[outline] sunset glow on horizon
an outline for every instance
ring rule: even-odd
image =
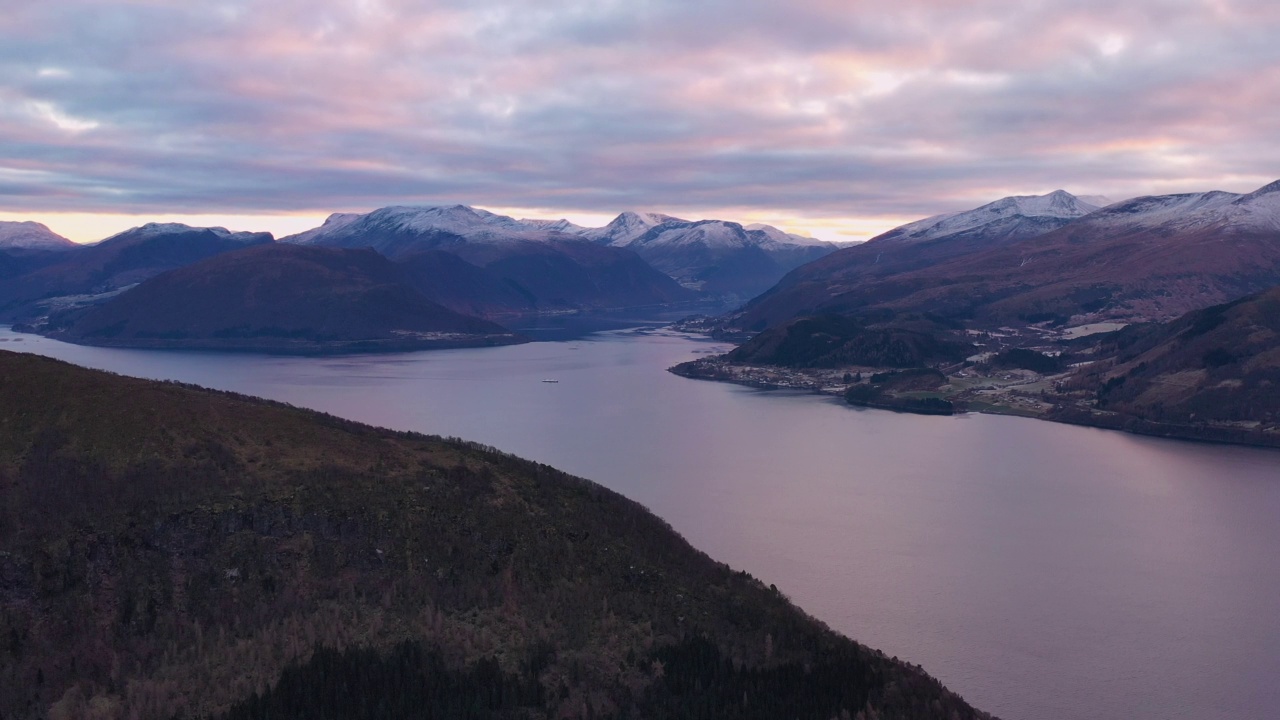
[[[37,220],[82,243],[149,221],[170,220],[287,234],[315,226],[333,211],[366,211],[387,205],[466,204],[505,213],[601,225],[623,210],[653,210],[684,217],[760,222],[831,241],[860,241],[908,220],[979,205],[1006,195],[1066,191],[1111,197],[1217,189],[1245,193],[1280,177],[1280,150],[1273,138],[1280,116],[1280,5],[1250,0],[1136,0],[1130,3],[906,0],[892,5],[824,0],[777,2],[439,2],[427,6],[400,0],[162,3],[115,0],[55,0],[7,9],[0,27],[0,220]]]

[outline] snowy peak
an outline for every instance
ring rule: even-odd
[[[761,223],[754,223],[743,227],[749,232],[760,233],[771,242],[786,245],[828,247],[834,247],[832,243],[805,236],[785,232],[776,227]]]
[[[522,218],[518,222],[531,228],[543,230],[550,232],[556,232],[568,234],[579,234],[588,229],[565,219],[559,219],[555,220],[545,219],[526,219]]]
[[[349,239],[363,236],[374,240],[391,236],[432,241],[442,236],[467,242],[496,243],[526,240],[546,240],[554,234],[565,232],[556,227],[561,223],[572,226],[568,221],[552,221],[545,223],[521,220],[460,204],[434,206],[389,206],[364,214],[335,213],[320,227],[284,238],[283,242],[303,244],[338,244],[346,247]]]
[[[0,249],[45,250],[66,250],[76,247],[75,243],[53,232],[44,224],[32,221],[15,222],[11,221],[0,221]]]
[[[1280,231],[1280,181],[1276,181],[1237,199],[1228,212],[1230,219],[1244,228],[1268,231]]]
[[[1256,199],[1265,196],[1280,193],[1280,180],[1277,180],[1254,191],[1244,196],[1244,198],[1251,199]]]
[[[99,242],[99,245],[111,243],[145,241],[156,237],[196,233],[210,234],[220,239],[248,245],[273,240],[271,233],[242,231],[234,232],[222,227],[195,227],[180,223],[156,223],[152,222],[118,233]]]
[[[759,246],[769,248],[797,246],[804,247],[835,247],[831,243],[786,233],[772,226],[757,223],[746,227],[738,223],[719,220],[705,220],[691,221],[659,213],[623,212],[606,227],[586,230],[580,235],[594,241],[620,247],[702,246],[716,248]]]
[[[321,227],[332,228],[343,227],[359,219],[362,215],[358,213],[331,213]]]
[[[1208,229],[1224,232],[1280,232],[1280,180],[1245,195],[1221,191],[1214,191],[1138,197],[1106,207],[1084,221],[1090,226],[1099,227],[1111,232],[1124,231],[1140,231],[1157,228],[1166,233]]]
[[[1029,196],[1012,198],[1020,214],[1030,217],[1041,217],[1074,218],[1083,216],[1098,210],[1099,206],[1084,202],[1083,200],[1063,190],[1057,190],[1044,196]]]
[[[585,238],[601,243],[620,247],[628,245],[640,238],[654,228],[671,223],[688,225],[688,221],[664,214],[628,211],[620,214],[607,225],[601,228],[586,229],[580,233]]]
[[[1036,196],[1013,196],[1004,198],[968,211],[942,214],[904,225],[872,240],[877,241],[919,242],[960,234],[981,232],[990,226],[1001,235],[1010,235],[1019,224],[1027,226],[1027,233],[1045,232],[1097,211],[1098,207],[1061,189],[1044,195]]]
[[[714,220],[706,220],[694,222],[673,221],[661,224],[652,228],[647,232],[634,240],[631,244],[650,247],[699,245],[710,248],[721,248],[744,247],[755,244],[741,225],[736,223]]]
[[[309,244],[319,237],[338,232],[359,220],[363,215],[356,213],[331,213],[321,226],[290,236],[282,238],[282,242],[301,244]]]
[[[1049,194],[1038,196],[1014,196],[1004,198],[961,215],[975,215],[975,219],[979,220],[983,218],[1019,216],[1031,218],[1040,218],[1075,219],[1099,210],[1098,206],[1084,202],[1075,196],[1063,190],[1057,190]]]
[[[1220,208],[1241,198],[1241,195],[1219,191],[1176,194],[1156,196],[1142,196],[1118,203],[1106,209],[1105,216],[1125,216],[1147,220],[1157,220],[1170,219]]]

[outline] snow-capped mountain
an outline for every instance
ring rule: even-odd
[[[787,233],[775,227],[760,222],[743,226],[749,232],[762,232],[766,238],[777,243],[804,246],[829,246],[833,244],[814,238],[791,233]]]
[[[564,234],[555,229],[541,226],[465,205],[442,206],[389,206],[364,214],[334,214],[319,228],[283,238],[281,242],[338,247],[371,247],[386,256],[395,258],[443,246],[467,243],[506,243],[518,241],[545,241]]]
[[[746,298],[770,286],[790,269],[835,250],[832,244],[792,235],[766,225],[744,227],[737,223],[715,220],[690,221],[659,213],[624,212],[603,228],[585,228],[565,220],[520,220],[464,205],[416,207],[392,206],[361,215],[334,214],[320,227],[281,240],[285,242],[342,247],[370,247],[395,260],[430,250],[448,250],[482,266],[512,253],[514,247],[534,243],[544,246],[586,241],[602,247],[634,251],[648,263],[690,289]]]
[[[1215,191],[1132,198],[1099,208],[1061,191],[1044,196],[1007,198],[968,212],[943,215],[906,225],[858,246],[847,248],[797,270],[746,309],[736,321],[744,327],[771,325],[805,314],[857,314],[872,308],[926,312],[960,321],[980,323],[1134,321],[1160,321],[1280,285],[1280,181],[1246,194]]]
[[[589,228],[575,224],[566,219],[521,219],[517,222],[533,228],[549,231],[572,234],[581,234]]]
[[[1007,197],[968,211],[941,214],[903,225],[875,238],[871,242],[916,243],[964,234],[980,234],[990,238],[1019,239],[1045,233],[1099,210],[1099,206],[1087,202],[1063,190],[1058,190],[1042,196],[1017,196]]]
[[[578,234],[596,242],[622,247],[673,245],[705,245],[711,247],[737,247],[758,246],[762,247],[799,246],[835,248],[833,244],[811,238],[786,233],[772,226],[759,223],[745,226],[738,223],[719,220],[706,220],[692,221],[657,213],[624,212],[604,227],[584,230]]]
[[[137,244],[161,239],[188,238],[195,242],[195,235],[207,240],[214,240],[224,243],[250,245],[273,241],[271,233],[246,231],[231,231],[222,227],[195,227],[180,223],[148,223],[118,233],[94,244],[94,246],[104,246],[122,244]]]
[[[632,249],[651,264],[679,281],[687,287],[716,295],[749,298],[773,285],[789,270],[834,251],[834,244],[791,235],[768,225],[744,226],[738,223],[719,220],[692,221],[656,213],[624,212],[605,227],[585,231],[582,235],[598,243]]]
[[[464,205],[416,207],[394,205],[365,214],[334,214],[321,227],[284,238],[282,242],[341,248],[370,248],[391,259],[414,265],[419,276],[431,277],[439,289],[425,288],[428,296],[456,307],[483,308],[492,313],[654,305],[691,299],[691,293],[626,249],[596,245],[577,233],[585,229],[563,220],[547,221],[521,220]],[[517,306],[499,293],[487,292],[480,298],[478,284],[474,291],[451,285],[446,299],[442,282],[446,277],[445,266],[484,280],[478,283],[490,288],[504,288],[522,301]],[[449,260],[431,254],[438,251],[451,254],[474,267],[461,269]]]
[[[0,250],[7,249],[34,250],[67,250],[77,247],[75,243],[53,232],[44,224],[32,221],[15,222],[7,221],[0,221]]]
[[[1280,231],[1280,180],[1246,194],[1240,194],[1220,191],[1139,197],[1110,206],[1090,219],[1089,225],[1109,228],[1113,231],[1161,228],[1171,232],[1185,232],[1216,227],[1229,233]]]
[[[56,255],[56,260],[0,283],[0,304],[5,307],[3,318],[12,320],[46,314],[51,307],[90,302],[92,298],[119,291],[163,272],[192,264],[209,257],[252,246],[273,243],[272,234],[264,232],[233,232],[221,227],[203,228],[176,223],[151,223],[116,234],[95,244],[76,245]]]
[[[654,228],[669,223],[688,223],[688,221],[664,214],[628,211],[622,213],[605,227],[585,229],[580,234],[584,237],[598,243],[622,247],[627,246],[647,233]]]

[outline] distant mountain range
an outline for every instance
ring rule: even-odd
[[[603,228],[584,228],[564,220],[520,220],[457,204],[438,207],[387,207],[364,215],[334,214],[319,228],[281,239],[285,242],[338,247],[370,247],[396,260],[427,250],[450,251],[483,267],[504,260],[504,272],[515,272],[530,253],[542,264],[549,262],[550,248],[580,259],[584,251],[573,251],[573,243],[587,241],[608,249],[591,255],[593,264],[623,265],[624,250],[630,250],[689,290],[683,295],[687,298],[698,294],[746,299],[769,287],[791,269],[835,250],[836,245],[788,234],[768,226],[745,227],[737,223],[714,220],[692,222],[661,214],[625,212]],[[633,270],[633,280],[640,280],[639,270]]]
[[[371,248],[389,258],[416,266],[426,275],[444,279],[440,302],[458,308],[488,309],[490,313],[507,313],[633,307],[693,300],[697,296],[652,267],[634,253],[621,249],[594,245],[579,237],[481,210],[459,205],[444,207],[388,207],[363,215],[333,215],[319,228],[282,239],[283,243],[320,247]],[[443,262],[454,272],[473,278],[473,284],[449,283],[441,269]],[[446,252],[473,267],[465,268],[438,256]],[[428,258],[415,257],[430,252]]]
[[[334,214],[320,227],[284,239],[281,248],[371,249],[387,263],[378,281],[358,275],[371,271],[365,255],[336,253],[325,259],[327,270],[282,251],[245,254],[280,279],[271,297],[281,310],[274,315],[259,302],[247,303],[246,291],[261,284],[245,262],[221,259],[253,247],[278,245],[269,233],[236,233],[222,229],[151,223],[86,246],[71,243],[35,223],[11,223],[0,230],[0,318],[78,342],[153,347],[216,347],[294,352],[361,347],[385,349],[395,346],[386,333],[453,333],[471,338],[447,342],[474,344],[512,335],[480,321],[458,332],[459,320],[444,313],[503,320],[513,316],[665,306],[714,298],[722,301],[773,283],[789,267],[832,248],[772,229],[715,221],[692,223],[665,216],[625,213],[606,228],[587,229],[562,220],[520,220],[460,205],[435,207],[388,207],[365,214]],[[398,288],[417,299],[400,304],[421,314],[417,321],[368,316],[373,295],[352,299],[352,287],[389,286],[391,273]],[[349,312],[320,317],[306,309],[324,306],[323,297],[341,297],[355,303]],[[664,269],[681,276],[685,283],[651,265],[632,246],[655,258],[665,258]],[[448,343],[418,339],[401,344],[418,347]],[[343,277],[332,264],[354,262]],[[367,321],[366,335],[352,332]],[[632,222],[640,232],[625,232]]]
[[[283,245],[374,250],[394,264],[405,288],[456,313],[496,320],[532,313],[666,306],[707,298],[741,298],[770,287],[722,323],[729,329],[758,331],[808,316],[839,315],[859,318],[859,326],[878,331],[910,315],[914,333],[923,328],[996,328],[1011,323],[1065,325],[1104,321],[1125,323],[1164,320],[1280,284],[1280,185],[1278,181],[1247,194],[1215,192],[1143,197],[1098,207],[1106,199],[1077,197],[1060,190],[1047,195],[1009,197],[968,211],[939,215],[899,227],[860,245],[840,249],[771,228],[716,220],[689,221],[663,214],[626,212],[601,228],[585,228],[564,220],[523,220],[464,206],[388,207],[364,214],[333,214],[322,226],[284,239]],[[72,246],[35,224],[13,224],[2,228],[11,245],[0,247],[0,320],[44,322],[46,318],[105,301],[156,275],[249,247],[273,243],[271,235],[169,224],[146,224],[89,246]]]
[[[858,246],[845,248],[795,270],[729,320],[731,326],[757,330],[804,315],[916,312],[960,322],[992,326],[1013,322],[1082,323],[1101,320],[1126,322],[1169,319],[1195,309],[1230,300],[1280,284],[1280,183],[1273,183],[1246,195],[1218,192],[1142,197],[1099,208],[1061,191],[1044,196],[1008,198],[970,211],[932,218],[900,227]]]
[[[91,303],[116,294],[144,280],[166,271],[182,267],[225,252],[273,242],[271,233],[231,232],[223,228],[196,228],[181,224],[151,223],[115,235],[93,245],[74,245],[54,254],[47,254],[38,265],[0,283],[0,319],[27,320],[69,307]],[[0,258],[7,254],[0,248]]]
[[[785,233],[768,225],[743,226],[737,223],[715,220],[689,221],[661,214],[627,212],[620,215],[606,227],[577,231],[580,235],[601,244],[632,249],[652,265],[678,280],[687,287],[715,295],[737,296],[745,300],[769,288],[789,270],[829,254],[837,248],[834,244]]]

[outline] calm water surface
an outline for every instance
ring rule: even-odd
[[[848,408],[826,398],[683,379],[664,372],[669,365],[724,347],[661,330],[608,331],[585,339],[489,349],[318,359],[83,348],[0,330],[0,348],[30,351],[136,376],[173,379],[275,399],[374,424],[474,439],[593,479],[645,504],[709,554],[777,586],[802,607],[839,631],[924,667],[977,706],[1007,718],[1265,718],[1280,709],[1280,452],[1167,441],[1029,420],[989,416],[936,418]]]

